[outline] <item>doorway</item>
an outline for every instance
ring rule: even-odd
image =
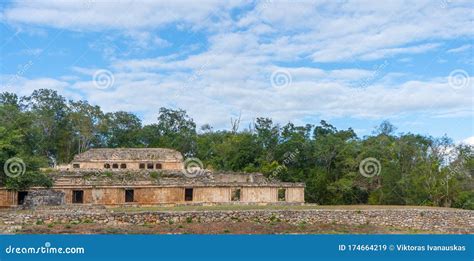
[[[193,201],[193,188],[186,188],[185,191],[185,201]]]
[[[26,191],[19,191],[17,195],[17,204],[19,205],[23,205],[26,197],[28,194],[28,192]]]

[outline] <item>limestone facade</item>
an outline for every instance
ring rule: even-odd
[[[57,168],[61,170],[86,169],[99,169],[122,170],[129,169],[136,170],[140,169],[157,170],[178,170],[183,168],[183,158],[180,152],[171,149],[161,148],[95,148],[76,155],[71,163],[67,165],[61,165]]]
[[[214,172],[207,170],[202,170],[195,176],[185,175],[183,168],[183,158],[180,152],[171,149],[155,148],[138,149],[93,149],[75,156],[71,164],[47,172],[54,184],[52,188],[48,188],[51,192],[38,192],[46,188],[31,188],[26,191],[12,191],[0,187],[0,207],[5,207],[49,205],[53,202],[60,202],[65,205],[101,205],[105,206],[124,205],[200,204],[216,204],[223,203],[246,204],[287,203],[304,203],[304,184],[270,180],[260,173]],[[24,202],[35,202],[29,205]]]
[[[155,205],[178,204],[212,204],[227,203],[238,204],[295,203],[304,203],[304,183],[291,183],[267,180],[261,173],[215,173],[207,172],[205,175],[191,178],[185,176],[180,172],[163,170],[159,172],[143,170],[113,171],[83,171],[65,171],[48,174],[54,179],[54,186],[49,189],[64,194],[64,205],[102,205],[106,206],[129,205]],[[37,190],[44,190],[44,188],[32,188],[28,191],[13,191],[0,188],[0,207],[13,207],[23,205],[25,201],[29,200],[28,195]]]

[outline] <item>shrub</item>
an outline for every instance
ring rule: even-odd
[[[11,178],[13,177],[8,177],[5,185],[7,189],[12,190],[18,191],[23,190],[27,190],[31,187],[44,187],[48,188],[52,187],[53,183],[52,179],[43,173],[37,172],[25,172],[24,174],[17,177]]]
[[[112,178],[113,177],[113,173],[109,171],[105,171],[104,173],[103,171],[103,175],[104,175],[109,178]]]
[[[161,175],[161,173],[159,172],[154,171],[150,173],[150,177],[154,179],[159,179]]]
[[[474,192],[468,191],[463,191],[462,193],[461,191],[455,200],[454,204],[453,202],[453,207],[457,208],[461,208],[465,209],[474,210]]]

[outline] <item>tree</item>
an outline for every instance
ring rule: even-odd
[[[395,134],[396,127],[386,120],[382,122],[371,135],[359,138],[351,128],[339,130],[328,122],[322,120],[319,125],[308,124],[298,126],[291,122],[283,126],[274,123],[272,119],[260,117],[249,130],[238,131],[241,118],[231,119],[232,127],[228,130],[215,130],[206,123],[197,134],[195,121],[182,109],[160,108],[157,122],[143,126],[141,120],[132,113],[122,111],[103,113],[100,107],[91,105],[86,101],[66,101],[56,91],[41,89],[24,98],[11,93],[0,93],[0,185],[17,190],[35,186],[51,186],[51,180],[38,169],[55,163],[70,162],[73,156],[92,147],[161,147],[177,149],[186,156],[198,157],[206,167],[219,171],[260,172],[268,177],[291,182],[302,182],[306,183],[305,196],[306,201],[322,204],[383,204],[426,205],[474,209],[474,184],[472,178],[474,171],[474,147],[469,145],[456,145],[446,136],[439,138],[408,133]],[[27,170],[19,177],[13,179],[4,173],[3,164],[16,156],[24,161]],[[360,174],[359,165],[368,158],[375,158],[379,165],[376,174],[369,177]]]
[[[153,124],[144,128],[143,135],[143,139],[145,146],[152,147],[164,147],[176,149],[185,155],[188,156],[194,155],[196,150],[196,125],[191,117],[189,117],[184,110],[176,110],[164,108],[159,109],[158,124]]]
[[[40,166],[45,166],[47,158],[35,155],[31,149],[35,147],[28,144],[28,137],[31,130],[30,118],[25,113],[21,111],[22,106],[20,106],[19,100],[16,95],[8,93],[1,93],[0,98],[0,186],[15,190],[25,189],[31,186],[47,186],[51,184],[51,180],[44,174],[37,171]],[[9,165],[12,160],[16,163],[22,163],[16,171],[14,176],[8,175],[4,171],[9,169]]]
[[[273,121],[269,118],[264,118],[260,117],[256,119],[255,128],[257,137],[257,141],[261,150],[262,150],[262,155],[264,157],[259,160],[262,162],[271,162],[275,157],[276,150],[279,140],[279,126],[273,124]]]
[[[132,147],[142,147],[140,136],[142,127],[141,120],[135,115],[131,113],[122,111],[117,111],[119,112],[107,113],[105,116],[104,123],[99,124],[105,124],[105,126],[101,126],[101,128],[106,126],[105,141],[108,147],[115,148]]]
[[[105,116],[99,106],[92,106],[86,101],[77,101],[79,102],[69,101],[70,114],[68,115],[72,125],[72,129],[77,149],[76,153],[81,153],[93,146],[98,147],[105,145],[104,137],[101,133],[106,133],[107,121]]]
[[[249,132],[242,132],[240,133],[224,133],[225,136],[221,143],[217,144],[215,148],[216,152],[219,156],[212,161],[213,165],[218,167],[219,169],[237,171],[245,171],[258,165],[257,159],[260,154],[259,146],[258,145],[253,134]]]
[[[71,154],[70,147],[71,134],[67,118],[68,110],[64,97],[60,96],[56,91],[47,89],[40,89],[34,91],[31,96],[22,98],[28,113],[31,115],[33,128],[32,132],[36,135],[34,141],[38,146],[41,155],[48,157],[53,162],[68,162]]]

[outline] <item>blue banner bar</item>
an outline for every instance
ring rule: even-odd
[[[473,247],[474,235],[0,235],[0,242],[1,251],[0,260],[150,260],[268,260],[371,260],[444,260],[467,260],[472,261],[474,257]]]

